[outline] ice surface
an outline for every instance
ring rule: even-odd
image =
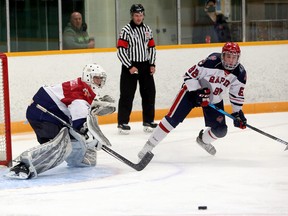
[[[195,215],[255,215],[259,216],[288,215],[288,151],[284,151],[285,145],[250,129],[242,130],[233,127],[231,120],[227,119],[229,131],[226,137],[213,143],[217,150],[216,156],[211,156],[196,144],[195,140],[200,130],[204,126],[203,118],[188,118],[166,137],[153,151],[155,155],[150,164],[142,172],[137,172],[109,155],[103,151],[98,153],[98,166],[93,168],[68,168],[65,163],[53,169],[41,174],[36,179],[24,180],[13,180],[3,177],[8,168],[0,168],[0,216],[35,216],[42,215],[46,216],[81,215],[87,216],[134,215],[180,216]],[[103,132],[113,144],[112,148],[133,162],[137,162],[137,154],[150,135],[143,132],[141,123],[131,123],[132,130],[130,135],[118,135],[116,124],[101,125]],[[288,113],[246,114],[249,124],[286,141],[288,140]],[[23,151],[38,144],[33,133],[13,135],[13,158]],[[198,206],[207,206],[207,210],[198,210]]]

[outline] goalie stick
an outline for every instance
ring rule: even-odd
[[[155,155],[151,152],[147,152],[141,160],[137,163],[136,164],[130,161],[118,153],[111,149],[105,145],[103,145],[102,148],[102,150],[114,157],[120,161],[124,163],[134,169],[138,171],[140,171],[144,169],[147,166],[154,156]],[[78,133],[83,134],[78,131],[77,131],[69,124],[65,121],[42,106],[38,104],[35,106],[43,112],[48,114],[56,119],[64,125],[69,128],[76,131]]]
[[[246,124],[247,127],[261,134],[270,138],[286,145],[286,147],[284,151],[288,150],[288,142],[285,141],[272,135],[265,132],[259,129],[248,124]],[[213,104],[209,104],[209,106],[221,113],[225,115],[234,120],[236,119],[235,117],[230,114],[219,108]]]

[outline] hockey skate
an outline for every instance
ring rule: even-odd
[[[119,134],[128,135],[130,133],[131,127],[127,124],[119,124],[118,126],[118,130]]]
[[[29,168],[24,163],[20,162],[20,163],[11,168],[9,172],[6,174],[5,175],[6,177],[18,179],[27,179],[31,177],[31,174]]]
[[[154,129],[155,128],[156,128],[158,124],[154,122],[148,123],[144,122],[143,125],[143,131],[147,133],[152,133]]]
[[[145,144],[141,151],[138,153],[138,157],[140,160],[144,157],[147,152],[151,152],[155,146],[156,145],[154,145],[148,140]]]
[[[214,155],[216,154],[216,150],[214,146],[212,144],[208,143],[208,144],[203,142],[202,138],[203,134],[203,130],[201,130],[198,137],[196,138],[196,142],[205,150],[209,153],[209,154]]]

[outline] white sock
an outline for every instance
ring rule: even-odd
[[[167,118],[163,118],[156,128],[155,128],[153,132],[149,138],[148,140],[154,147],[159,143],[167,136],[170,131],[174,129],[174,127],[170,125],[170,123],[165,119]]]
[[[138,154],[138,156],[141,160],[143,158],[145,154],[149,151],[152,151],[155,146],[159,143],[167,136],[170,131],[174,129],[174,127],[170,125],[170,123],[165,119],[167,118],[163,118],[156,128],[153,131],[153,132],[146,143],[145,144],[141,151]]]
[[[211,128],[207,128],[204,132],[202,138],[203,142],[207,144],[211,143],[210,144],[214,141],[217,140],[217,137],[212,133]]]

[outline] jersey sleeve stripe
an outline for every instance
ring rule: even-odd
[[[128,48],[128,41],[121,39],[119,39],[117,44],[117,48],[122,47],[126,49]]]
[[[148,47],[155,47],[155,42],[153,38],[149,40]]]

